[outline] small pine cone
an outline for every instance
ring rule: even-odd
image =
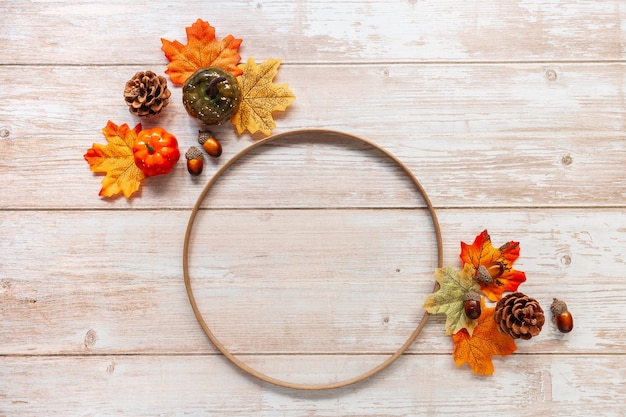
[[[498,325],[499,330],[515,339],[520,338],[526,340],[539,334],[545,321],[544,313],[538,301],[519,292],[508,295],[499,300],[496,305],[494,319]]]
[[[158,75],[151,71],[139,71],[125,85],[124,95],[125,101],[128,106],[131,113],[141,117],[145,117],[154,116],[168,105],[171,92],[168,88],[166,78]]]

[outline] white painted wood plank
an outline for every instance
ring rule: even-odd
[[[306,128],[351,129],[353,133],[378,132],[376,136],[410,135],[414,138],[459,139],[501,138],[522,139],[550,137],[555,140],[576,137],[604,138],[624,128],[622,95],[624,64],[573,64],[521,63],[481,65],[430,64],[330,65],[281,65],[276,81],[289,84],[297,98],[286,112],[277,112],[277,132]],[[0,66],[0,79],[5,87],[1,92],[5,105],[1,109],[2,125],[7,131],[5,139],[56,139],[61,135],[69,139],[84,139],[93,136],[110,120],[134,125],[142,120],[129,113],[123,99],[124,84],[136,71],[149,69],[162,74],[166,65],[143,66],[125,65],[115,67],[15,66]],[[146,126],[160,124],[179,134],[190,135],[203,126],[187,115],[181,103],[181,88],[171,86],[172,94],[169,106],[155,119],[143,120]],[[237,138],[231,123],[213,129],[234,142]]]
[[[389,368],[363,383],[332,391],[306,392],[278,388],[258,381],[238,371],[221,356],[116,356],[60,357],[0,357],[0,416],[65,416],[70,415],[93,416],[131,415],[136,416],[251,416],[347,416],[406,417],[418,415],[458,416],[461,409],[466,416],[498,415],[517,416],[539,415],[560,416],[622,416],[621,405],[626,399],[623,383],[626,371],[615,364],[624,360],[623,355],[597,356],[565,355],[515,355],[494,360],[496,370],[494,376],[481,378],[473,376],[468,368],[457,369],[451,357],[443,355],[412,355],[401,357]],[[303,366],[300,357],[287,356],[275,371],[287,376],[321,380],[335,377],[347,358],[335,356],[315,356],[316,366]],[[246,358],[256,366],[274,358],[256,357]]]
[[[428,268],[436,264],[431,237],[410,210],[316,210],[236,211],[222,210],[213,212],[209,229],[201,225],[191,247],[203,246],[203,257],[191,256],[191,272],[206,270],[206,284],[196,280],[197,299],[214,332],[238,353],[315,352],[367,353],[392,351],[404,342],[415,326],[424,299],[431,289],[432,273]],[[182,278],[182,242],[189,211],[1,211],[0,216],[0,303],[4,323],[0,327],[0,354],[146,354],[215,352],[191,312]],[[461,241],[472,243],[474,236],[487,227],[496,246],[512,240],[519,241],[522,250],[516,266],[527,274],[527,281],[519,288],[548,307],[554,296],[566,300],[575,318],[575,332],[561,336],[549,322],[540,336],[519,346],[524,353],[626,353],[624,321],[620,320],[626,289],[622,276],[626,257],[626,217],[621,209],[501,210],[439,210],[444,242],[444,262],[460,268],[459,251]],[[444,334],[443,317],[433,316],[411,352],[430,353],[451,350],[450,340]],[[210,289],[220,297],[205,293]]]
[[[626,150],[623,139],[623,65],[563,65],[555,82],[547,80],[545,65],[529,65],[427,66],[404,65],[371,67],[349,66],[285,66],[280,80],[290,82],[298,98],[292,108],[278,118],[276,133],[305,128],[322,128],[339,130],[369,139],[393,152],[415,173],[438,206],[614,206],[624,204]],[[0,163],[3,195],[2,208],[64,208],[191,207],[201,187],[220,164],[251,143],[248,135],[238,138],[230,124],[215,131],[224,143],[224,154],[219,161],[210,161],[201,178],[190,178],[182,160],[169,177],[147,179],[140,198],[111,202],[98,199],[101,176],[91,174],[82,156],[93,142],[104,143],[101,131],[108,119],[133,126],[139,121],[128,113],[120,95],[123,83],[137,68],[67,67],[27,67],[0,67],[0,80],[10,87],[0,90],[3,157]],[[317,154],[308,146],[276,158],[237,176],[237,188],[248,191],[284,180],[283,169],[301,174],[289,184],[302,190],[295,203],[293,193],[262,196],[267,205],[277,207],[345,204],[346,193],[368,193],[367,205],[379,206],[382,201],[405,206],[414,202],[378,176],[380,171],[370,172],[378,180],[359,185],[355,170],[368,161],[360,151],[348,150],[347,155],[324,149]],[[174,97],[163,118],[144,124],[146,128],[160,123],[178,136],[182,151],[195,144],[199,126],[181,109],[179,89],[174,89]],[[227,207],[258,206],[258,198],[248,199],[243,195],[228,200],[230,189],[219,197]],[[26,81],[33,77],[44,81],[44,88]],[[320,175],[344,179],[340,181],[317,180]],[[392,106],[381,103],[380,92]]]
[[[541,1],[290,1],[256,0],[165,2],[7,0],[0,3],[0,86],[0,416],[83,415],[367,416],[470,415],[623,416],[624,343],[623,304],[626,236],[624,114],[624,7],[620,0],[569,1],[551,4]],[[237,138],[230,125],[216,129],[225,146],[223,159],[210,162],[201,178],[190,179],[182,161],[171,176],[147,182],[139,199],[108,202],[96,197],[101,177],[91,175],[82,156],[108,120],[136,124],[120,98],[124,83],[138,69],[165,70],[160,37],[185,41],[184,27],[201,17],[216,25],[218,37],[231,33],[244,39],[241,56],[283,58],[278,82],[289,82],[298,99],[277,121],[276,133],[305,128],[332,128],[365,137],[392,151],[417,175],[437,207],[444,234],[445,262],[458,263],[459,245],[487,227],[496,243],[519,239],[523,251],[516,265],[529,276],[521,289],[547,306],[555,295],[566,300],[575,316],[575,332],[561,336],[549,322],[539,337],[519,344],[516,354],[496,361],[496,375],[482,379],[454,366],[441,316],[433,316],[410,352],[379,376],[360,385],[332,392],[310,393],[279,389],[248,378],[216,354],[192,314],[182,282],[181,255],[183,234],[190,209],[203,185],[221,164],[259,136]],[[430,275],[434,256],[411,207],[421,205],[397,171],[362,150],[292,145],[272,148],[216,185],[206,232],[194,242],[205,250],[200,276],[219,277],[209,281],[195,280],[212,327],[234,352],[269,375],[320,383],[361,372],[395,349],[412,329],[432,278],[415,281],[414,276]],[[144,125],[162,124],[178,134],[183,150],[194,143],[198,126],[180,107],[180,89],[176,88],[166,114]]]
[[[620,60],[624,58],[624,11],[620,0],[571,1],[566,5],[535,0],[501,2],[496,0],[484,1],[338,1],[322,0],[301,2],[260,0],[255,1],[231,0],[224,2],[193,0],[184,4],[142,1],[128,2],[122,0],[77,2],[67,1],[30,1],[8,0],[0,5],[3,22],[0,40],[4,48],[5,64],[108,64],[147,62],[154,63],[163,62],[160,38],[186,42],[184,29],[200,17],[214,24],[219,38],[231,34],[243,39],[242,55],[260,58],[281,57],[287,62],[364,62],[503,61]]]

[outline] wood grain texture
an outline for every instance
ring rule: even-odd
[[[626,297],[626,169],[624,77],[626,10],[621,0],[559,1],[357,0],[254,0],[166,2],[4,0],[0,5],[0,241],[0,416],[397,416],[623,416],[626,346],[623,301]],[[547,307],[555,296],[565,300],[574,314],[575,330],[564,336],[549,319],[539,337],[520,343],[514,355],[495,359],[495,375],[483,378],[455,365],[441,315],[432,317],[408,353],[383,372],[358,385],[325,392],[299,392],[264,384],[234,368],[210,343],[195,319],[183,285],[182,252],[184,233],[193,206],[204,185],[227,160],[262,136],[237,135],[230,123],[213,129],[225,146],[222,158],[208,161],[201,177],[189,177],[182,162],[167,177],[147,179],[136,199],[101,199],[97,195],[102,177],[92,174],[82,156],[93,142],[105,142],[101,132],[107,121],[165,127],[177,135],[183,151],[195,143],[200,126],[183,111],[180,88],[173,87],[170,106],[156,119],[138,120],[127,111],[122,95],[124,83],[138,70],[165,71],[160,38],[186,42],[185,28],[199,18],[210,21],[220,38],[230,34],[243,39],[241,57],[283,59],[276,82],[289,84],[297,98],[286,113],[276,113],[276,133],[312,128],[337,130],[370,140],[393,153],[416,175],[436,207],[443,234],[444,263],[460,267],[459,244],[488,228],[495,246],[515,239],[522,248],[516,267],[528,276],[521,289]],[[436,257],[431,224],[420,196],[398,167],[366,145],[310,137],[305,141],[289,140],[259,149],[230,169],[213,188],[201,211],[191,245],[193,286],[205,318],[222,342],[246,363],[272,376],[304,383],[324,383],[356,376],[384,360],[404,342],[423,313],[421,305],[432,288]]]
[[[311,211],[219,210],[211,214],[210,223],[200,222],[192,247],[201,250],[191,252],[191,272],[197,276],[198,300],[214,330],[234,352],[353,352],[357,353],[390,352],[407,338],[421,315],[420,306],[432,285],[432,269],[436,263],[430,231],[405,220],[419,218],[410,210],[325,210]],[[1,252],[13,255],[2,260],[0,298],[6,320],[0,329],[2,354],[113,354],[214,352],[194,318],[182,284],[182,239],[189,211],[9,211],[0,213]],[[587,211],[582,209],[532,210],[477,209],[473,210],[440,210],[439,217],[443,226],[444,263],[460,267],[458,241],[473,241],[468,231],[489,228],[495,246],[514,236],[523,248],[517,266],[529,276],[522,289],[547,307],[555,295],[566,299],[576,318],[576,332],[561,337],[550,322],[539,337],[521,346],[522,352],[625,354],[626,344],[621,336],[626,329],[619,317],[626,289],[619,276],[625,264],[626,230],[624,211],[610,209]],[[433,353],[450,350],[450,340],[443,335],[443,318],[434,315],[412,351]],[[311,228],[319,229],[320,235],[311,234]]]
[[[527,415],[532,403],[531,413],[559,416],[580,415],[580,411],[601,416],[620,416],[622,411],[612,406],[626,400],[621,384],[626,376],[624,368],[615,366],[613,356],[566,355],[518,355],[495,361],[498,369],[492,378],[477,378],[456,368],[451,358],[439,355],[406,355],[381,374],[360,384],[333,391],[301,392],[273,387],[245,377],[219,356],[150,356],[8,357],[0,369],[0,398],[6,397],[4,415],[36,416],[41,415],[134,415],[141,416],[214,415],[247,416],[251,415],[336,416],[408,417],[418,415],[458,416],[460,403],[466,416],[482,416],[486,414]],[[306,368],[309,378],[334,378],[331,370],[343,366],[344,355],[314,357],[318,365]],[[300,357],[289,356],[275,372],[289,375],[303,371]],[[246,359],[257,366],[269,358],[254,356]],[[8,376],[23,375],[9,384]],[[476,401],[488,392],[489,401]]]
[[[557,69],[560,76],[554,83],[547,79],[545,66],[535,64],[506,66],[381,66],[373,67],[297,66],[281,68],[281,80],[288,80],[299,98],[289,112],[281,116],[275,133],[306,128],[323,128],[347,132],[374,141],[396,155],[415,173],[438,206],[616,206],[624,203],[626,149],[623,138],[623,65],[569,65]],[[0,92],[0,121],[6,132],[0,170],[19,170],[20,178],[8,178],[1,186],[13,198],[2,200],[2,208],[61,208],[192,207],[200,188],[221,163],[248,144],[248,136],[237,138],[230,123],[215,130],[224,143],[224,154],[220,161],[210,160],[201,178],[190,178],[181,163],[170,177],[148,179],[142,193],[143,198],[130,201],[102,201],[96,198],[102,176],[91,175],[82,156],[93,142],[105,142],[100,131],[108,120],[133,126],[140,121],[129,114],[121,96],[124,82],[138,68],[109,69],[105,67],[63,67],[63,71],[46,67],[8,67],[0,67],[0,80],[9,87]],[[292,154],[268,159],[265,164],[241,167],[252,171],[238,174],[241,189],[254,190],[280,181],[284,169],[300,176],[294,183],[303,190],[298,196],[302,205],[337,204],[333,195],[339,187],[357,193],[363,187],[354,171],[379,165],[376,159],[366,166],[357,165],[369,160],[358,149],[346,149],[347,155],[325,154],[325,149],[306,144],[307,159],[302,157],[303,147],[296,147]],[[162,118],[144,123],[144,127],[164,125],[177,135],[183,150],[195,144],[200,126],[188,117],[180,104],[180,89],[174,88],[172,102]],[[413,203],[383,181],[369,181],[367,187],[379,196],[366,204],[380,204],[381,199],[404,207]],[[276,202],[267,194],[262,200],[276,207],[294,205],[294,195],[284,192]],[[345,178],[342,182],[317,181],[313,190],[299,184],[324,174],[335,168],[328,176]],[[244,195],[223,203],[230,207],[258,206],[258,198],[248,199]],[[327,79],[339,74],[348,79],[320,94]],[[94,79],[103,80],[102,98],[88,94]],[[62,200],[51,189],[62,183],[66,195]],[[42,88],[27,81],[44,77],[50,81]],[[378,92],[382,92],[394,109],[381,105]],[[33,142],[44,144],[35,155],[31,152]],[[16,71],[22,80],[14,81]],[[29,117],[33,111],[42,117]]]
[[[624,59],[623,6],[620,0],[596,1],[559,1],[548,4],[540,0],[516,1],[395,0],[383,2],[350,0],[344,1],[319,0],[313,1],[230,0],[225,2],[195,0],[187,2],[184,9],[172,3],[137,1],[131,4],[122,0],[80,2],[7,0],[0,7],[2,19],[12,25],[5,25],[0,40],[6,46],[10,64],[97,64],[111,65],[159,62],[160,38],[185,41],[184,28],[200,17],[216,26],[219,38],[231,34],[244,39],[243,50],[247,56],[263,57],[279,57],[294,63],[327,62],[358,62],[452,61],[456,62],[531,61],[610,61]],[[42,48],[23,48],[23,44],[35,44]]]

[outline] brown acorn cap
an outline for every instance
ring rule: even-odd
[[[557,316],[568,311],[568,308],[565,302],[556,298],[554,298],[550,308],[553,316]]]
[[[203,131],[199,131],[198,134],[198,141],[201,145],[205,143],[209,138],[213,137],[213,133],[211,131],[207,130]]]
[[[477,272],[474,278],[477,281],[487,285],[492,283],[493,279],[487,268],[483,265],[480,265],[477,270]]]
[[[481,298],[481,294],[473,290],[471,290],[466,293],[465,294],[463,298],[465,302],[466,301],[468,300],[479,301]]]
[[[199,148],[195,146],[191,146],[186,153],[185,156],[187,160],[200,159],[198,158],[203,159],[204,157],[202,152]]]

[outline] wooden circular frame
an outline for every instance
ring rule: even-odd
[[[294,139],[298,137],[315,135],[317,137],[329,135],[363,143],[379,151],[394,162],[410,179],[422,197],[432,220],[437,244],[438,258],[438,267],[441,269],[443,256],[441,231],[434,208],[426,192],[409,168],[392,154],[383,148],[367,140],[341,132],[321,129],[306,129],[274,135],[258,141],[238,153],[217,170],[202,191],[192,210],[188,223],[184,239],[183,256],[183,269],[185,286],[192,309],[200,325],[210,340],[221,353],[236,366],[247,373],[263,381],[279,386],[293,389],[306,390],[323,390],[339,388],[365,380],[386,368],[403,354],[417,338],[428,320],[429,315],[426,311],[415,329],[403,345],[383,362],[363,374],[341,381],[323,384],[306,384],[287,381],[275,378],[258,371],[245,363],[232,354],[218,339],[209,328],[200,312],[191,287],[191,280],[189,272],[189,243],[192,232],[194,221],[201,205],[211,188],[221,176],[227,170],[240,159],[255,149],[270,143],[283,139]],[[434,289],[438,288],[437,282]]]

